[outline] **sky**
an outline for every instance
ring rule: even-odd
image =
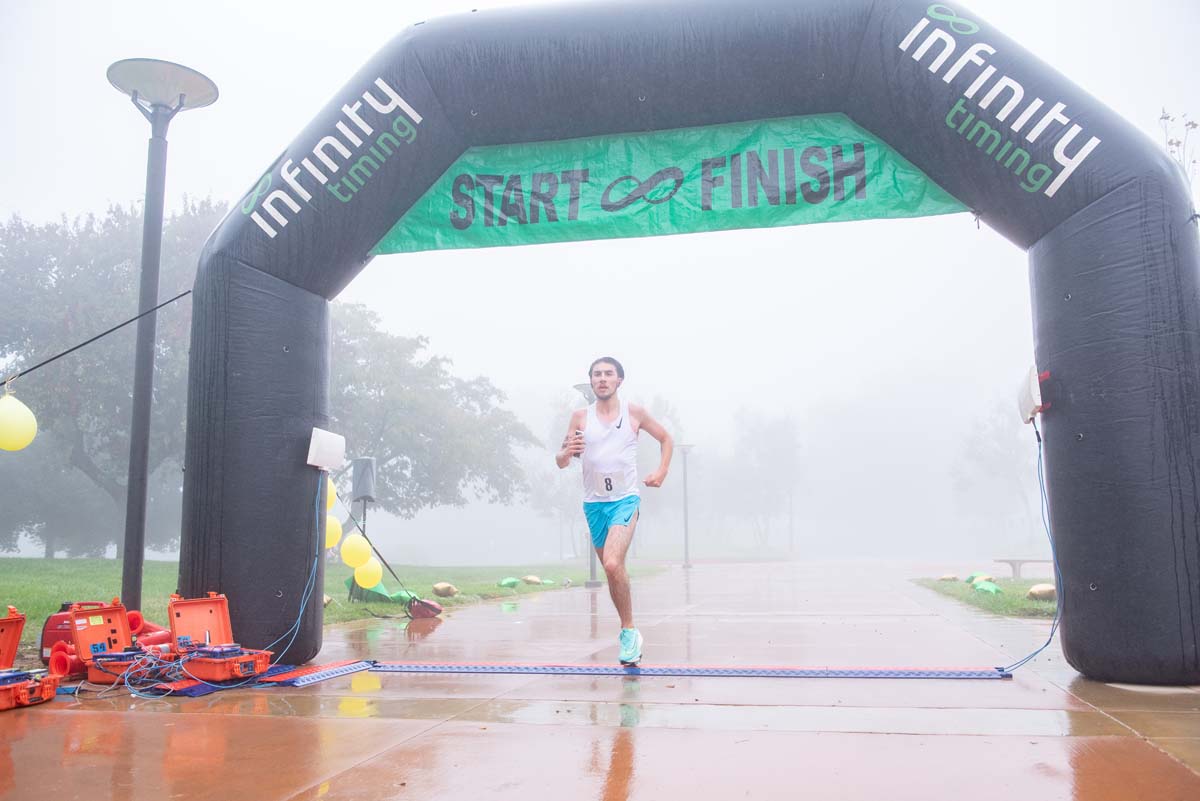
[[[799,420],[808,487],[803,503],[805,528],[823,542],[867,542],[882,554],[926,554],[987,548],[956,504],[951,485],[966,442],[999,407],[1015,414],[1016,387],[1033,362],[1033,344],[1026,256],[995,233],[963,214],[942,217],[379,257],[339,298],[369,305],[395,334],[428,336],[431,352],[450,357],[458,375],[486,375],[508,395],[510,407],[539,435],[549,427],[549,416],[597,354],[616,355],[629,371],[624,393],[635,400],[668,399],[679,412],[684,437],[712,460],[732,457],[733,420],[739,411]],[[281,150],[369,57],[409,24],[436,16],[515,3],[467,2],[208,2],[202,5],[154,2],[0,2],[0,93],[11,107],[0,134],[4,158],[0,214],[41,222],[140,201],[144,188],[147,123],[105,80],[107,64],[126,57],[162,57],[210,75],[221,90],[216,105],[180,115],[171,125],[167,188],[168,210],[186,195],[237,201]],[[1160,109],[1200,113],[1194,51],[1200,42],[1200,4],[1189,0],[1149,0],[1136,5],[1095,0],[976,0],[961,7],[988,21],[1160,142]],[[549,553],[550,534],[527,547],[495,543],[475,550],[469,531],[485,527],[547,531],[526,509],[438,510],[412,521],[379,520],[393,555],[443,561],[505,561],[508,546],[531,558]],[[446,532],[438,547],[410,544],[430,528]]]

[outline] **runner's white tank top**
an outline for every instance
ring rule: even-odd
[[[611,425],[603,423],[598,417],[595,403],[589,405],[584,433],[585,447],[582,456],[582,467],[584,486],[584,502],[608,502],[639,495],[637,467],[637,436],[629,413],[628,402],[621,400],[618,417]]]

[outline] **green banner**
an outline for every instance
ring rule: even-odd
[[[917,217],[965,211],[965,207],[882,141],[839,113],[645,133],[473,148],[464,153],[375,246],[374,254],[630,237],[892,217]]]

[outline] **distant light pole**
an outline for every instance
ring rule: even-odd
[[[691,568],[689,546],[689,521],[688,498],[688,477],[687,464],[688,454],[695,445],[680,443],[675,446],[682,454],[683,507],[684,539],[684,568]]]
[[[794,532],[794,488],[790,488],[788,494],[788,518],[789,540],[789,555],[794,555],[795,551]]]
[[[152,126],[148,152],[138,312],[142,312],[157,305],[167,149],[166,133],[171,120],[180,111],[207,106],[216,101],[218,94],[216,84],[199,72],[171,62],[136,58],[114,62],[107,70],[107,78],[115,88],[131,97],[133,104]],[[156,331],[156,313],[140,318],[137,328],[135,367],[121,596],[126,608],[140,609],[145,537],[149,437]]]
[[[590,548],[590,540],[589,542],[589,578],[585,583],[585,588],[599,588],[603,583],[597,579],[597,560],[594,546]],[[595,395],[590,383],[573,384],[573,388],[580,393],[589,404],[594,403],[596,399]]]

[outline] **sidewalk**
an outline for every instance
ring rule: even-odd
[[[201,698],[65,700],[0,715],[0,799],[232,799],[530,799],[776,799],[926,801],[937,799],[1079,801],[1200,798],[1200,689],[1113,687],[1084,680],[1066,665],[1056,643],[1010,681],[579,677],[575,676],[355,674],[303,688],[228,691]],[[633,584],[639,626],[645,635],[645,664],[873,667],[989,667],[1012,663],[1045,641],[1049,623],[988,617],[910,583],[910,577],[943,573],[947,566],[775,563],[677,567]],[[388,661],[615,663],[617,623],[606,592],[576,588],[452,611],[441,621],[369,620],[328,629],[320,663],[357,657]]]

